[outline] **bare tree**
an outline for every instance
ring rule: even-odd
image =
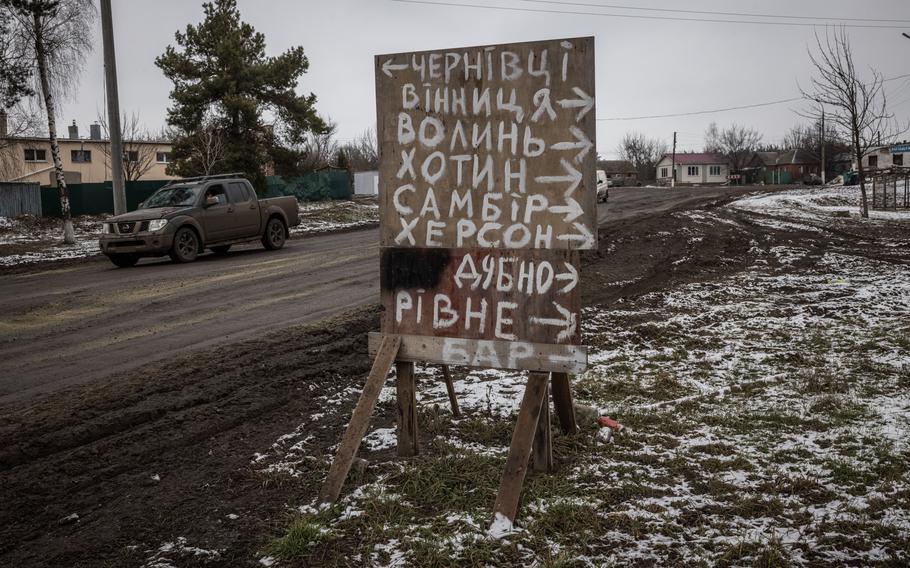
[[[18,178],[26,173],[22,165],[21,146],[16,139],[24,137],[38,137],[41,133],[41,110],[23,101],[7,110],[0,109],[0,114],[4,115],[6,122],[6,135],[0,138],[0,180],[10,180]]]
[[[831,123],[827,122],[824,126],[824,132],[822,132],[822,122],[817,120],[816,124],[799,124],[789,129],[783,139],[783,150],[798,150],[807,155],[820,160],[823,154],[828,157],[829,161],[839,154],[850,152],[850,146],[846,144],[838,131],[831,127]]]
[[[722,154],[730,165],[732,173],[738,173],[748,164],[754,153],[758,149],[762,136],[757,130],[738,125],[734,123],[725,129],[718,129],[716,123],[711,123],[705,133],[705,151]]]
[[[193,135],[191,144],[194,163],[197,163],[201,175],[210,175],[216,172],[224,158],[224,138],[214,121],[210,119],[204,119],[199,130]]]
[[[68,193],[60,153],[56,130],[56,100],[63,93],[72,91],[87,54],[92,49],[91,34],[96,13],[93,0],[0,0],[0,8],[10,19],[9,39],[27,56],[30,66],[37,71],[38,89],[42,98],[47,118],[48,134],[64,224],[64,243],[75,244],[75,239]]]
[[[138,113],[129,114],[124,113],[121,118],[121,135],[123,143],[123,168],[125,182],[138,181],[155,165],[157,158],[157,146],[153,143],[160,141],[143,127]],[[101,146],[107,167],[111,168],[112,150],[110,143],[106,143]],[[104,137],[108,142],[110,139],[110,132],[105,116],[100,115],[97,120],[102,128]]]
[[[355,171],[369,171],[378,169],[379,161],[378,144],[375,131],[372,127],[365,131],[357,138],[341,147],[344,152],[352,170]]]
[[[802,94],[812,105],[803,115],[814,120],[820,120],[823,113],[834,129],[849,143],[853,157],[857,164],[861,193],[861,216],[868,219],[868,205],[863,158],[871,148],[890,141],[900,133],[892,113],[888,112],[882,74],[870,67],[868,79],[864,81],[857,75],[850,40],[844,27],[836,30],[827,29],[823,39],[817,33],[815,51],[809,48],[809,57],[816,71],[807,89],[800,88]]]
[[[704,150],[705,152],[722,154],[723,150],[721,143],[721,133],[716,122],[711,122],[705,132],[704,139],[705,139],[704,146]]]
[[[656,138],[649,138],[639,132],[631,132],[624,135],[617,149],[620,159],[630,162],[637,172],[639,179],[654,179],[656,165],[667,152],[668,148],[666,143]]]
[[[328,166],[332,165],[335,161],[339,146],[335,139],[335,135],[337,131],[337,124],[329,119],[325,119],[325,130],[321,132],[308,131],[303,140],[302,146],[305,156],[300,166],[301,170],[306,172],[313,171]]]

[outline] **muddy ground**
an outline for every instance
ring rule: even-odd
[[[378,309],[365,308],[313,325],[287,329],[258,339],[215,348],[49,396],[41,402],[0,407],[0,566],[150,566],[161,546],[182,537],[202,551],[185,550],[177,566],[257,566],[263,545],[286,527],[289,507],[312,502],[320,479],[294,479],[262,474],[255,465],[256,454],[269,448],[279,434],[293,431],[312,417],[312,430],[325,453],[338,440],[355,401],[350,394],[336,412],[326,412],[314,395],[340,393],[363,380],[370,363],[366,355],[366,332],[378,328]],[[647,217],[617,221],[600,231],[600,250],[585,257],[583,304],[610,306],[627,298],[689,282],[708,281],[738,272],[752,262],[753,247],[796,242],[817,250],[852,248],[875,257],[875,241],[900,229],[884,225],[865,235],[861,251],[851,230],[772,229],[752,224],[753,233],[719,222],[699,243],[665,237],[683,233],[695,220],[667,211]],[[719,217],[732,217],[749,226],[749,219],[739,211],[722,208]],[[381,408],[376,423],[392,424],[389,408]],[[216,557],[205,553],[217,549]]]

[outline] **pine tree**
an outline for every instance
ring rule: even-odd
[[[155,62],[174,85],[170,96],[173,104],[168,111],[168,124],[174,128],[173,162],[168,172],[178,175],[198,175],[206,169],[196,151],[198,134],[207,128],[214,128],[223,145],[219,169],[224,172],[243,172],[259,191],[265,190],[265,169],[271,168],[280,175],[290,176],[298,173],[305,154],[301,148],[307,131],[320,132],[326,127],[315,111],[316,98],[314,94],[300,96],[294,91],[299,78],[308,71],[309,63],[302,47],[293,47],[275,57],[265,56],[265,37],[242,19],[235,0],[217,0],[203,4],[205,16],[202,22],[174,35],[178,48],[170,46]],[[266,122],[265,115],[272,118],[271,123]]]

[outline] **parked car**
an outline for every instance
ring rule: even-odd
[[[607,202],[609,195],[610,180],[608,179],[604,170],[596,170],[596,178],[597,182],[596,187],[597,202]]]
[[[298,204],[295,197],[283,197],[258,199],[252,185],[238,173],[175,180],[160,189],[142,203],[137,210],[109,218],[104,222],[100,245],[101,251],[118,267],[133,267],[140,258],[169,255],[174,262],[192,262],[207,248],[218,254],[224,254],[235,244],[259,240],[267,250],[281,249],[289,235],[289,228],[299,224]]]

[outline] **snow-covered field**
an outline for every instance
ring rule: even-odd
[[[320,511],[303,502],[286,532],[261,552],[263,564],[288,565],[464,566],[871,565],[910,564],[910,259],[910,231],[879,245],[899,251],[891,255],[861,254],[862,249],[822,249],[796,241],[752,243],[750,266],[732,275],[680,285],[584,311],[584,342],[590,346],[590,369],[573,381],[577,402],[597,407],[627,427],[606,443],[589,422],[580,435],[553,439],[559,472],[527,478],[517,525],[503,536],[490,537],[491,509],[524,380],[520,373],[476,370],[459,375],[455,386],[465,418],[452,419],[441,375],[435,367],[418,368],[422,457],[405,461],[390,460],[394,429],[375,427],[365,439],[363,455],[374,462],[356,474],[337,505]],[[732,204],[738,222],[710,210],[691,214],[696,223],[744,223],[809,231],[845,222],[856,232],[856,221],[830,212],[856,206],[850,188],[817,188],[743,199]],[[283,475],[319,483],[332,456],[318,449],[307,423],[280,438],[250,465],[266,475]],[[359,392],[349,389],[325,399],[325,412]],[[379,406],[388,410],[395,397],[392,380],[383,391]],[[903,216],[880,218],[872,222],[908,223]]]
[[[101,233],[102,216],[83,216],[74,218],[74,227],[77,243],[73,245],[63,245],[63,225],[61,220],[52,218],[37,218],[28,215],[15,218],[0,217],[0,267],[82,258],[99,254],[98,239]]]
[[[306,203],[300,203],[301,224],[291,230],[292,235],[303,235],[334,232],[376,225],[379,221],[379,214],[378,203],[375,198],[359,198],[349,201],[330,201]]]
[[[84,216],[74,219],[77,243],[71,246],[62,244],[63,235],[62,222],[58,219],[24,216],[17,218],[0,217],[0,268],[14,266],[90,257],[100,254],[98,242],[104,216]],[[375,199],[359,199],[351,201],[330,201],[310,203],[301,203],[299,207],[301,224],[291,229],[291,236],[314,235],[371,226],[378,223],[378,206]]]
[[[765,215],[780,216],[803,221],[830,221],[832,217],[847,216],[856,218],[860,216],[861,195],[859,186],[826,186],[799,188],[775,193],[759,195],[738,200],[732,206],[737,209]],[[910,221],[910,210],[888,211],[869,210],[869,219],[873,221],[891,220]],[[872,193],[871,184],[867,189],[867,196],[871,205]]]

